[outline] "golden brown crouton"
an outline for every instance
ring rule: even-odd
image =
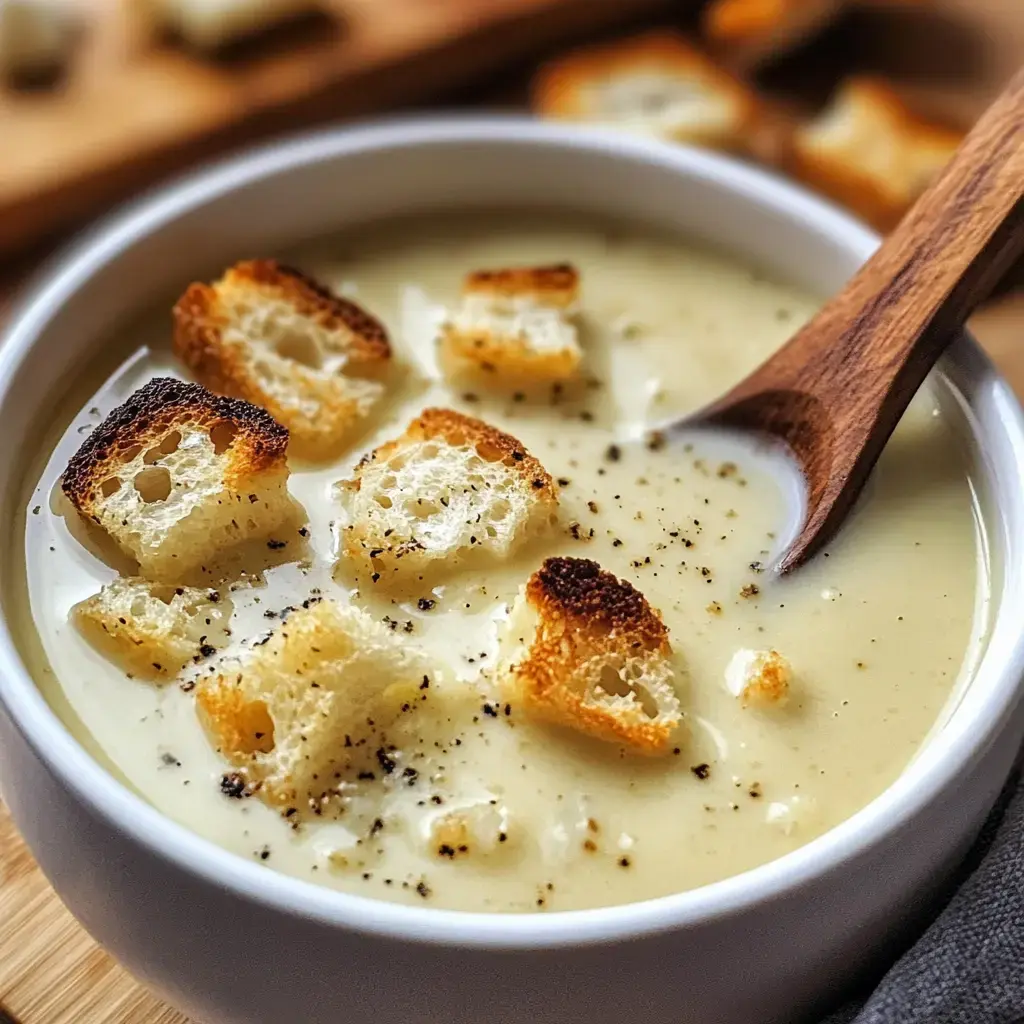
[[[625,747],[640,754],[656,755],[666,752],[683,717],[674,687],[668,632],[659,615],[633,586],[604,570],[593,560],[552,557],[531,577],[513,608],[506,632],[511,649],[502,657],[501,682],[508,699],[528,714]]]
[[[581,357],[576,328],[569,318],[578,299],[579,275],[573,265],[560,265],[472,272],[465,280],[462,306],[441,328],[441,359],[455,371],[469,367],[492,376],[493,380],[511,386],[533,382],[544,383],[569,379],[576,373]]]
[[[264,408],[289,429],[296,453],[314,458],[333,455],[360,421],[367,416],[386,390],[381,377],[390,365],[391,348],[383,325],[354,303],[339,296],[299,272],[269,259],[237,263],[215,285],[192,284],[175,307],[175,350],[202,384],[214,391],[244,399]]]
[[[798,178],[852,209],[881,231],[892,228],[948,162],[962,139],[962,134],[928,122],[914,115],[886,83],[868,78],[852,78],[842,86],[830,107],[816,120],[798,129],[793,142],[792,171]]]
[[[140,578],[119,578],[103,587],[99,593],[72,607],[71,619],[82,634],[96,647],[124,666],[127,673],[142,678],[164,680],[171,678],[190,664],[212,655],[226,638],[225,630],[231,614],[231,600],[214,590],[152,583]]]
[[[714,0],[703,12],[704,35],[732,67],[751,68],[791,50],[823,28],[847,6],[849,0]]]
[[[753,92],[674,31],[654,31],[628,39],[581,50],[543,66],[533,83],[533,107],[544,117],[617,127],[676,141],[729,150],[745,150],[759,114],[759,104]]]
[[[266,801],[272,805],[317,803],[337,790],[339,782],[367,769],[387,773],[386,732],[397,717],[415,707],[425,694],[433,670],[424,655],[360,609],[325,600],[296,611],[239,663],[225,666],[217,677],[200,682],[195,692],[200,719],[220,753],[240,770]]]
[[[349,519],[342,532],[343,553],[377,577],[414,576],[443,563],[446,568],[476,554],[503,558],[524,538],[552,523],[558,511],[555,484],[541,464],[515,438],[479,420],[448,409],[427,409],[395,440],[380,446],[358,464],[352,478],[341,485],[340,491]]]
[[[169,378],[156,378],[132,395],[94,430],[72,458],[63,476],[62,489],[77,510],[105,530],[131,558],[138,560],[142,574],[154,580],[181,580],[189,570],[213,560],[225,549],[246,540],[262,538],[287,519],[293,510],[287,491],[287,431],[260,408],[236,399],[215,396],[198,385]]]
[[[792,671],[789,662],[774,649],[760,650],[740,649],[734,655],[726,669],[725,678],[727,689],[745,705],[767,706],[780,706],[788,700]]]

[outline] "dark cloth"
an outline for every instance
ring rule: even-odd
[[[1024,1020],[1024,782],[1019,769],[1008,783],[962,869],[958,883],[949,900],[919,938],[873,988],[829,1017],[822,1024],[1021,1024]]]

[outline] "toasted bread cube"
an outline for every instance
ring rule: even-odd
[[[533,107],[543,117],[616,127],[675,141],[734,151],[747,149],[749,134],[758,120],[759,102],[749,89],[674,31],[655,31],[631,38],[578,51],[542,67],[533,84]]]
[[[494,375],[496,380],[507,382],[550,382],[566,380],[576,374],[582,355],[575,326],[570,318],[578,300],[579,274],[571,265],[480,271],[469,274],[464,283],[462,307],[441,328],[441,359],[455,370],[467,367]]]
[[[75,605],[71,612],[71,619],[82,634],[97,648],[121,664],[132,676],[167,681],[189,665],[211,655],[226,638],[225,630],[231,614],[231,601],[214,590],[154,583],[135,577],[118,579],[104,586],[98,594]]]
[[[614,576],[589,559],[550,557],[529,580],[513,607],[507,627],[507,644],[499,674],[505,697],[524,713],[648,756],[667,752],[683,717],[674,687],[668,632],[659,615],[631,584]]]
[[[444,810],[430,817],[426,823],[426,845],[428,854],[443,859],[454,860],[469,856],[490,858],[499,853],[505,853],[516,847],[508,808],[494,800],[482,799]]]
[[[399,438],[377,448],[359,463],[352,478],[340,484],[340,491],[349,519],[342,532],[343,553],[377,578],[411,577],[443,563],[447,568],[475,554],[503,558],[522,540],[551,524],[557,515],[557,496],[554,483],[542,465],[515,438],[479,420],[448,409],[426,409]]]
[[[704,34],[730,65],[743,68],[752,68],[793,49],[822,29],[848,5],[849,0],[714,0],[703,12]]]
[[[316,802],[336,791],[339,781],[369,767],[382,771],[378,752],[387,743],[387,729],[426,692],[420,688],[433,677],[429,659],[363,610],[324,600],[295,611],[263,642],[236,665],[225,666],[219,675],[200,682],[195,692],[198,712],[212,743],[229,762],[243,770],[251,786],[271,805]]]
[[[793,142],[793,171],[800,179],[853,210],[883,232],[893,227],[952,157],[962,138],[961,133],[930,123],[913,114],[887,84],[873,79],[855,78],[844,83],[831,105],[818,119],[798,129]]]
[[[215,285],[192,284],[175,307],[175,351],[202,384],[213,391],[237,397],[261,406],[288,428],[296,454],[316,458],[332,456],[379,401],[387,388],[381,378],[391,364],[391,347],[383,324],[352,302],[342,298],[297,271],[269,259],[237,263]]]
[[[174,30],[187,42],[198,49],[215,50],[239,38],[261,32],[301,15],[326,10],[325,5],[319,0],[147,0],[156,18]]]
[[[215,396],[198,385],[169,378],[156,378],[132,395],[93,431],[68,464],[61,486],[77,511],[105,530],[129,556],[138,561],[142,575],[154,580],[179,581],[195,568],[213,561],[224,550],[244,541],[267,536],[293,513],[287,490],[287,431],[261,409],[236,399]]]
[[[792,672],[790,664],[783,656],[773,649],[760,650],[740,649],[734,654],[725,671],[726,688],[746,706],[751,705],[765,707],[784,705],[788,699]]]

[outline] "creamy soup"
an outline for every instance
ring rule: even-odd
[[[88,645],[68,622],[69,609],[115,576],[119,568],[69,514],[57,482],[70,455],[105,414],[155,374],[184,375],[170,353],[167,308],[109,343],[124,362],[76,394],[27,501],[24,538],[28,599],[22,633],[43,691],[88,748],[161,812],[231,851],[281,872],[366,896],[450,909],[545,912],[635,901],[701,886],[778,858],[851,816],[890,784],[910,761],[977,660],[987,621],[987,566],[966,459],[943,404],[928,390],[919,395],[888,447],[857,512],[832,547],[792,577],[777,581],[757,568],[778,552],[799,511],[793,482],[783,465],[731,439],[697,436],[650,445],[649,428],[712,399],[782,343],[814,310],[817,300],[703,248],[653,233],[556,217],[493,214],[405,222],[299,250],[289,260],[381,317],[408,372],[379,417],[342,458],[326,467],[293,463],[290,489],[308,513],[308,539],[263,573],[234,582],[232,644],[242,652],[267,634],[280,610],[317,594],[357,603],[436,658],[445,682],[395,742],[394,763],[413,769],[344,782],[344,813],[288,819],[256,798],[231,799],[220,783],[229,767],[212,748],[195,715],[194,695],[176,681],[160,686],[130,678]],[[397,435],[427,405],[451,406],[499,426],[518,437],[561,485],[561,526],[502,562],[400,594],[378,589],[336,558],[341,509],[333,488],[368,448]],[[493,679],[501,624],[521,584],[552,553],[590,558],[635,585],[662,614],[670,633],[677,691],[686,717],[677,745],[663,758],[642,758],[505,708]],[[469,269],[569,260],[581,269],[585,388],[577,395],[552,393],[540,401],[444,381],[435,362],[436,329]],[[794,667],[790,701],[783,708],[746,708],[726,687],[726,667],[739,649],[777,649]],[[440,815],[481,807],[498,822],[505,840],[442,856],[431,835]]]

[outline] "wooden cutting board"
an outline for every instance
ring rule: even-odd
[[[532,55],[552,44],[670,8],[672,0],[389,0],[321,0],[332,16],[315,16],[235,46],[216,58],[203,57],[159,36],[139,0],[84,0],[89,29],[64,80],[48,88],[0,89],[0,255],[102,208],[140,186],[245,140],[323,120],[362,114],[434,98],[487,72]]]

